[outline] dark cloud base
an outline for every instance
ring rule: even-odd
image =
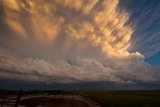
[[[95,82],[81,83],[77,84],[79,83],[69,84],[56,84],[58,83],[52,84],[47,84],[37,83],[22,81],[16,80],[0,79],[0,89],[10,89],[14,90],[21,89],[31,89],[48,90],[159,90],[160,88],[160,82],[155,83],[151,82],[152,83],[146,83],[140,82],[136,84],[118,84],[110,82]]]

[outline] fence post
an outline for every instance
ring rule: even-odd
[[[18,96],[16,102],[15,107],[19,107],[18,106],[20,99],[22,91],[21,89],[18,93]]]
[[[7,91],[5,91],[5,93],[3,97],[3,100],[1,104],[1,107],[3,107],[3,104],[7,95]]]

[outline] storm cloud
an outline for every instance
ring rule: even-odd
[[[136,84],[137,81],[148,82],[158,81],[160,79],[156,75],[158,72],[152,67],[148,63],[144,62],[144,55],[138,52],[130,52],[129,49],[133,46],[131,39],[134,29],[131,24],[127,24],[130,16],[130,12],[120,8],[118,0],[79,0],[4,0],[0,0],[0,74],[0,78],[16,79],[20,80],[29,81],[49,83],[74,83],[97,82],[101,81],[106,82],[125,83]]]

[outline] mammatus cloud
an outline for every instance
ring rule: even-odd
[[[134,30],[131,26],[126,24],[129,18],[129,13],[120,9],[118,5],[120,1],[116,0],[100,0],[102,1],[94,0],[56,0],[52,1],[38,0],[0,0],[0,6],[2,13],[0,20],[1,27],[0,34],[1,38],[0,43],[0,78],[9,78],[20,79],[29,81],[33,81],[55,83],[63,83],[105,81],[121,83],[136,83],[136,81],[148,82],[157,80],[154,69],[144,62],[144,56],[138,52],[132,53],[128,51],[131,46],[131,37]]]

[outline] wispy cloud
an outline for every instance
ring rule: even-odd
[[[153,2],[149,1],[139,1],[139,5],[136,4],[138,3],[134,3],[133,4],[134,0],[129,3],[128,4],[128,5],[122,7],[126,8],[132,13],[129,22],[133,24],[134,26],[134,31],[131,41],[132,39],[132,51],[140,51],[146,57],[153,56],[151,55],[155,54],[155,53],[160,51],[160,45],[159,40],[160,42],[160,35],[159,37],[160,31],[159,27],[160,25],[159,21],[160,19],[160,2],[158,1]]]

